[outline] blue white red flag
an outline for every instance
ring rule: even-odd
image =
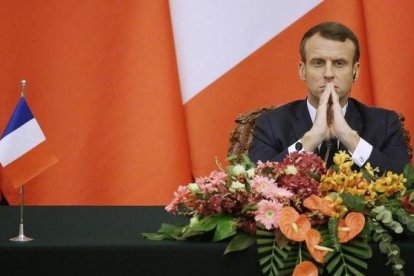
[[[37,121],[33,115],[24,97],[21,97],[0,139],[0,162],[4,169],[6,175],[15,188],[17,188],[28,182],[28,181],[42,172],[57,161],[57,159],[49,148],[46,142],[46,138]]]

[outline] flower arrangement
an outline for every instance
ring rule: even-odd
[[[197,178],[194,183],[179,187],[172,202],[166,208],[167,212],[191,217],[188,224],[180,226],[164,224],[157,233],[144,233],[145,237],[155,240],[169,239],[184,240],[210,232],[214,233],[213,241],[229,240],[225,253],[243,250],[256,243],[260,257],[259,261],[263,274],[272,275],[317,275],[325,270],[330,274],[339,275],[362,275],[367,266],[366,260],[372,257],[370,242],[377,242],[381,252],[388,256],[388,262],[396,275],[404,275],[404,262],[400,257],[400,248],[391,240],[395,234],[414,233],[414,193],[410,188],[414,180],[414,173],[411,164],[407,165],[403,174],[398,175],[389,171],[379,176],[379,168],[372,168],[369,163],[363,168],[357,171],[352,169],[353,161],[347,153],[341,151],[334,156],[334,165],[327,169],[321,158],[313,153],[295,152],[290,154],[281,162],[264,162],[252,163],[247,156],[232,156],[228,158],[230,165],[224,170],[217,161],[218,169],[206,177]]]

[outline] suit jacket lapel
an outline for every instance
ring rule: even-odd
[[[350,98],[348,101],[348,105],[347,110],[345,115],[345,119],[348,124],[352,129],[356,131],[360,134],[363,126],[359,111],[356,106],[355,102]]]
[[[300,139],[304,134],[306,132],[312,127],[312,123],[308,109],[306,100],[302,100],[304,101],[299,102],[299,104],[295,106],[295,109],[293,110],[294,118],[295,116],[294,121],[292,126],[296,137],[296,140]]]

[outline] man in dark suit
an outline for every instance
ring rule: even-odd
[[[308,95],[306,100],[295,101],[275,109],[260,116],[256,121],[256,127],[249,155],[253,161],[281,161],[289,153],[295,151],[318,152],[322,158],[328,157],[328,153],[341,149],[349,152],[355,164],[362,168],[369,161],[373,167],[379,167],[382,171],[389,170],[400,173],[410,160],[400,122],[396,113],[385,109],[369,107],[349,97],[353,82],[358,80],[360,70],[359,55],[359,43],[357,37],[348,27],[336,22],[324,22],[308,30],[302,39],[300,47],[301,59],[298,70],[300,78],[307,83]],[[332,161],[330,156],[328,162]]]

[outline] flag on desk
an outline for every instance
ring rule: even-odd
[[[15,188],[18,188],[42,172],[57,161],[57,159],[48,147],[45,136],[42,131],[37,121],[34,117],[23,95],[19,101],[0,139],[0,162],[4,169],[4,172]]]

